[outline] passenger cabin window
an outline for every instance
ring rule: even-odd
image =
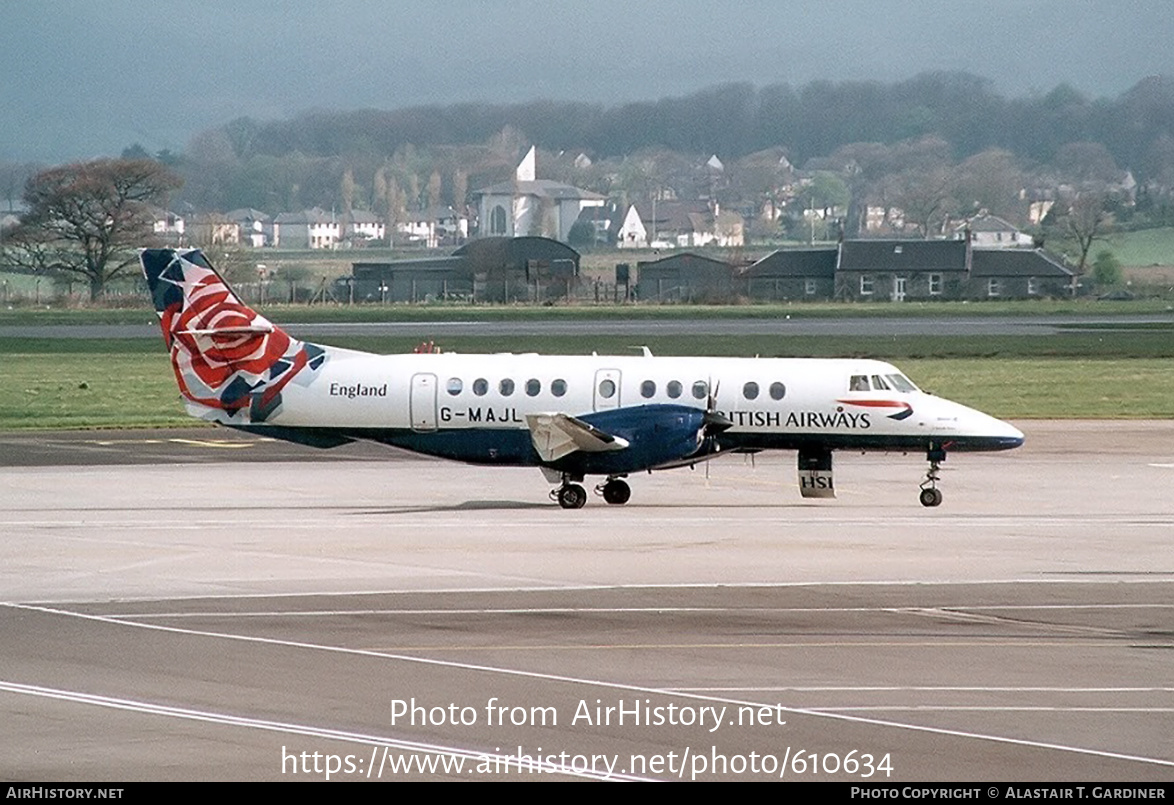
[[[561,379],[555,379],[551,384],[551,393],[556,397],[560,397],[564,396],[567,390],[567,385],[565,380]]]
[[[759,388],[757,383],[751,381],[744,384],[743,389],[743,397],[748,400],[753,400],[757,398],[759,394]]]
[[[870,391],[870,386],[868,377],[864,375],[855,375],[850,378],[849,391]]]
[[[512,395],[515,389],[515,384],[513,380],[508,378],[500,380],[499,387],[499,391],[501,395],[507,397]]]
[[[769,394],[772,399],[778,401],[784,398],[786,391],[785,384],[775,381],[777,382],[772,383],[769,389]]]
[[[529,379],[525,385],[525,392],[527,396],[533,397],[538,395],[541,390],[541,382],[536,379]]]
[[[448,393],[453,396],[459,395],[463,388],[463,381],[459,378],[453,377],[448,380],[446,387]]]
[[[666,392],[669,397],[673,399],[677,399],[681,396],[683,387],[679,381],[673,380],[666,385]]]
[[[699,400],[707,398],[708,393],[708,385],[705,381],[699,380],[692,385],[692,394],[694,398]]]
[[[656,383],[650,380],[646,380],[641,383],[640,392],[642,397],[646,399],[652,398],[656,392]]]
[[[609,399],[615,395],[616,389],[615,383],[610,379],[604,379],[599,383],[598,390],[600,396],[605,399]]]
[[[483,378],[479,378],[474,381],[472,386],[474,394],[478,396],[484,396],[488,390],[488,381]]]

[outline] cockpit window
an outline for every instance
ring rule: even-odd
[[[865,375],[854,375],[850,377],[849,391],[869,391],[870,389],[869,378]]]
[[[892,374],[886,376],[893,387],[902,392],[906,393],[910,393],[918,391],[917,387],[914,384],[901,374]]]
[[[873,390],[889,390],[889,385],[878,375],[872,375],[872,384]]]

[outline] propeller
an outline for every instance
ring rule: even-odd
[[[707,391],[706,406],[702,421],[701,438],[701,452],[705,454],[716,453],[720,448],[716,441],[717,435],[733,426],[733,422],[717,410],[717,394],[720,387],[720,381],[715,385],[710,377],[707,381]],[[705,461],[705,478],[707,487],[709,482],[709,462]]]
[[[707,383],[708,392],[706,402],[706,408],[703,417],[703,433],[707,439],[733,427],[733,422],[717,410],[717,394],[720,387],[720,379],[716,387],[711,381]]]

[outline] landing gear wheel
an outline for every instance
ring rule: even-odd
[[[921,490],[919,497],[921,504],[926,507],[935,507],[941,504],[943,497],[942,492],[935,488],[926,488]]]
[[[613,479],[605,483],[602,487],[602,495],[604,499],[608,504],[619,505],[625,504],[630,500],[631,494],[630,486],[624,481],[617,479]]]
[[[560,506],[565,509],[575,509],[582,508],[585,504],[587,500],[587,494],[583,487],[574,483],[569,483],[561,487],[557,492],[557,499]]]
[[[940,464],[946,460],[946,450],[940,445],[931,443],[927,450],[927,459],[930,465],[925,478],[921,485],[921,491],[919,497],[920,503],[925,507],[935,507],[941,504],[943,497],[942,492],[935,487],[940,478]]]

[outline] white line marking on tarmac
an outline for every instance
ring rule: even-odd
[[[0,520],[4,528],[116,528],[122,530],[158,531],[199,530],[229,524],[238,529],[271,530],[350,530],[355,523],[375,521],[382,527],[395,530],[454,529],[464,533],[471,529],[498,531],[502,526],[498,518],[486,518],[484,509],[439,512],[367,503],[330,511],[330,518],[249,516],[236,509],[228,513],[201,511],[199,518],[160,524],[153,510],[117,509],[111,511],[140,514],[142,519],[120,518],[96,519],[97,512],[88,509],[86,515],[57,518],[43,516],[35,519]],[[1145,529],[1174,527],[1174,516],[1164,514],[1136,515],[1064,516],[1051,514],[1035,516],[952,517],[933,521],[935,527],[960,531],[1015,528],[1080,529],[1129,528]],[[757,539],[744,531],[750,524],[792,529],[801,524],[804,528],[845,529],[876,526],[875,519],[820,515],[797,522],[789,511],[757,516],[725,517],[705,513],[695,516],[643,517],[643,523],[671,525],[675,534],[683,528],[711,529],[716,525],[729,525],[738,528],[731,540],[743,541]],[[509,508],[511,531],[549,530],[553,525],[561,531],[598,528],[599,522],[571,522],[550,507],[536,506],[526,509]],[[924,528],[925,517],[885,517],[886,527]],[[675,543],[677,537],[655,537],[654,544]],[[604,511],[600,515],[620,519],[617,513]]]
[[[677,693],[672,690],[515,669],[349,648],[253,636],[234,635],[112,619],[102,616],[79,613],[45,607],[15,604],[2,604],[9,607],[136,628],[220,639],[306,649],[330,653],[381,658],[391,660],[525,678],[585,685],[620,690],[755,707],[778,707],[784,712],[856,723],[984,741],[1150,764],[1174,768],[1174,761],[1060,744],[876,719],[867,717],[798,708],[689,693]]]
[[[780,686],[756,687],[696,687],[674,688],[682,691],[735,692],[984,692],[1036,692],[1059,693],[1136,693],[1174,692],[1174,687],[1066,687],[1032,686],[1015,687],[1009,686]]]
[[[564,586],[557,586],[546,583],[520,587],[448,587],[440,588],[315,591],[311,594],[317,598],[352,597],[375,595],[390,596],[559,592],[589,592],[610,591],[749,588],[778,589],[829,587],[906,587],[927,588],[936,586],[967,587],[990,585],[1044,585],[1103,584],[1127,585],[1170,584],[1174,579],[1174,570],[1169,575],[1173,578],[1155,578],[1149,570],[1146,576],[1141,576],[1141,571],[1122,571],[1080,576],[1028,578],[980,579],[974,580],[943,578],[916,580],[849,580],[780,582],[767,580],[755,581],[676,583],[602,584],[596,585],[569,583]],[[306,593],[287,591],[270,593],[212,593],[188,596],[178,599],[153,596],[127,596],[119,599],[125,603],[135,603],[183,600],[260,600],[299,597]],[[73,599],[41,599],[36,601],[0,602],[16,606],[23,604],[84,604],[90,602]],[[973,605],[973,609],[994,608],[984,605]]]
[[[932,608],[906,607],[740,607],[700,606],[678,607],[545,607],[481,608],[381,608],[306,610],[263,610],[244,612],[212,611],[104,613],[104,617],[125,619],[244,618],[323,617],[379,615],[487,615],[670,613],[743,614],[858,613],[921,614],[940,612],[956,615],[966,615],[968,610],[1001,610],[1174,609],[1174,604],[1083,604],[1079,605],[1015,605],[995,606],[981,605]],[[993,623],[1052,627],[1056,624],[1013,621],[1002,618],[989,618]]]
[[[509,762],[513,756],[492,754],[485,751],[417,742],[306,725],[244,717],[231,714],[194,710],[141,701],[0,681],[0,691],[48,698],[154,715],[321,738],[384,747],[391,747],[405,751],[459,757],[476,761],[488,760],[509,769]],[[537,759],[532,765],[542,772],[563,774],[594,779],[610,779],[643,780],[648,779],[617,773],[602,773],[550,763]]]

